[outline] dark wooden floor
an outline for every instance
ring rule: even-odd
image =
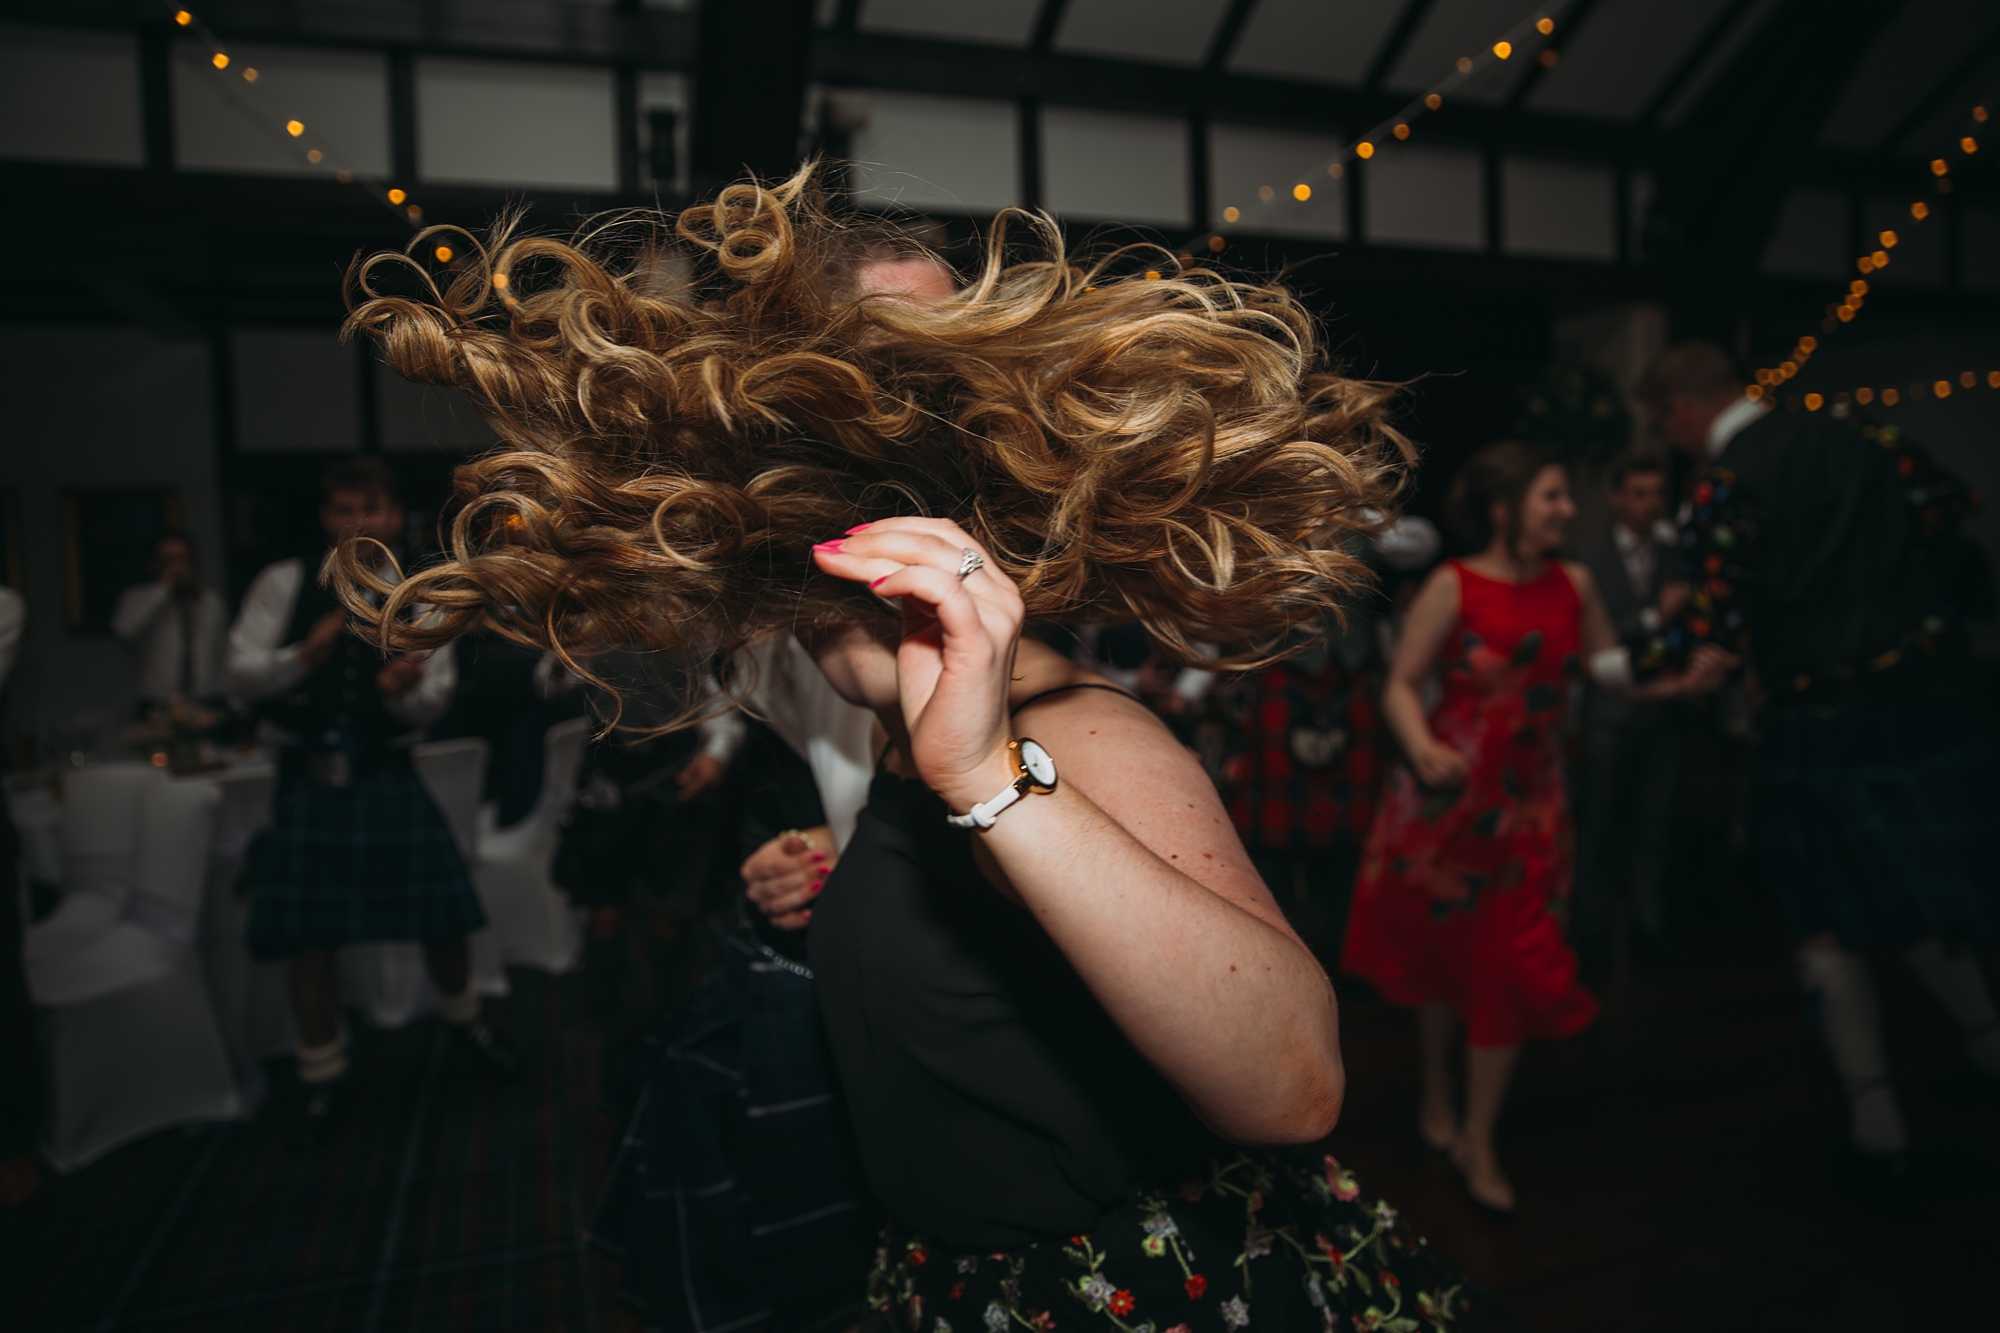
[[[1989,1290],[2000,1246],[2000,1107],[1969,1096],[1955,1032],[1899,964],[1879,969],[1894,1072],[1931,1186],[1918,1205],[1891,1217],[1866,1207],[1837,1185],[1829,1167],[1845,1136],[1844,1113],[1816,1034],[1801,1025],[1799,995],[1781,950],[1746,948],[1729,961],[1645,969],[1597,984],[1606,1010],[1594,1028],[1569,1041],[1528,1050],[1499,1137],[1522,1203],[1513,1219],[1492,1220],[1469,1204],[1451,1167],[1421,1144],[1413,1128],[1417,1075],[1411,1018],[1376,1001],[1349,1001],[1342,1017],[1351,1093],[1336,1141],[1369,1190],[1391,1199],[1474,1281],[1497,1293],[1538,1333],[1716,1330],[1885,1330],[2000,1327]]]

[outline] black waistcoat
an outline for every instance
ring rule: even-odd
[[[292,735],[300,747],[315,751],[339,751],[365,766],[387,760],[393,739],[411,730],[409,724],[394,717],[375,681],[384,661],[378,647],[347,632],[340,636],[325,660],[299,682],[265,702],[263,715]],[[322,586],[308,567],[282,643],[301,643],[321,616],[341,606],[330,590]]]

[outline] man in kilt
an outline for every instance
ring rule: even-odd
[[[261,958],[289,961],[289,990],[299,1036],[298,1069],[305,1091],[295,1141],[310,1147],[330,1138],[341,1107],[348,1043],[338,1004],[336,950],[368,941],[421,941],[442,1017],[488,1070],[503,1076],[515,1072],[515,1057],[483,1019],[470,976],[467,936],[485,921],[450,829],[412,770],[408,746],[449,705],[455,682],[454,655],[448,651],[383,660],[377,648],[348,632],[348,614],[318,579],[317,564],[294,558],[265,567],[252,581],[229,639],[230,682],[281,735],[280,780],[272,826],[253,848],[244,883],[250,902],[248,945]],[[379,459],[363,456],[337,463],[322,478],[321,522],[329,542],[358,534],[398,548],[406,521],[392,472]]]
[[[1973,945],[1990,940],[2000,916],[2000,780],[1967,701],[1964,654],[1956,652],[1934,547],[1952,524],[1926,476],[1944,476],[1888,432],[1835,412],[1769,410],[1714,344],[1690,341],[1661,355],[1638,389],[1666,441],[1702,463],[1682,541],[1696,585],[1682,624],[1690,638],[1719,638],[1748,652],[1765,702],[1754,777],[1756,841],[1796,945],[1797,972],[1848,1100],[1858,1182],[1893,1198],[1908,1189],[1907,1132],[1889,1076],[1868,957],[1899,953],[1960,1027],[1975,1076],[2000,1088],[2000,1026]]]

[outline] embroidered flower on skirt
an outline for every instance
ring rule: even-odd
[[[957,1256],[952,1263],[927,1240],[889,1226],[870,1282],[870,1300],[899,1333],[942,1333],[982,1322],[986,1333],[1046,1333],[1109,1329],[1124,1333],[1288,1333],[1292,1330],[1468,1333],[1483,1326],[1492,1306],[1472,1292],[1387,1203],[1364,1201],[1353,1175],[1331,1157],[1273,1150],[1241,1153],[1165,1193],[1143,1193],[1107,1211],[1091,1234],[1043,1241],[1005,1254]]]

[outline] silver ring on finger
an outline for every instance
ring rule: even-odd
[[[962,581],[984,566],[985,560],[975,549],[965,548],[962,552],[961,562],[956,572],[956,577]]]

